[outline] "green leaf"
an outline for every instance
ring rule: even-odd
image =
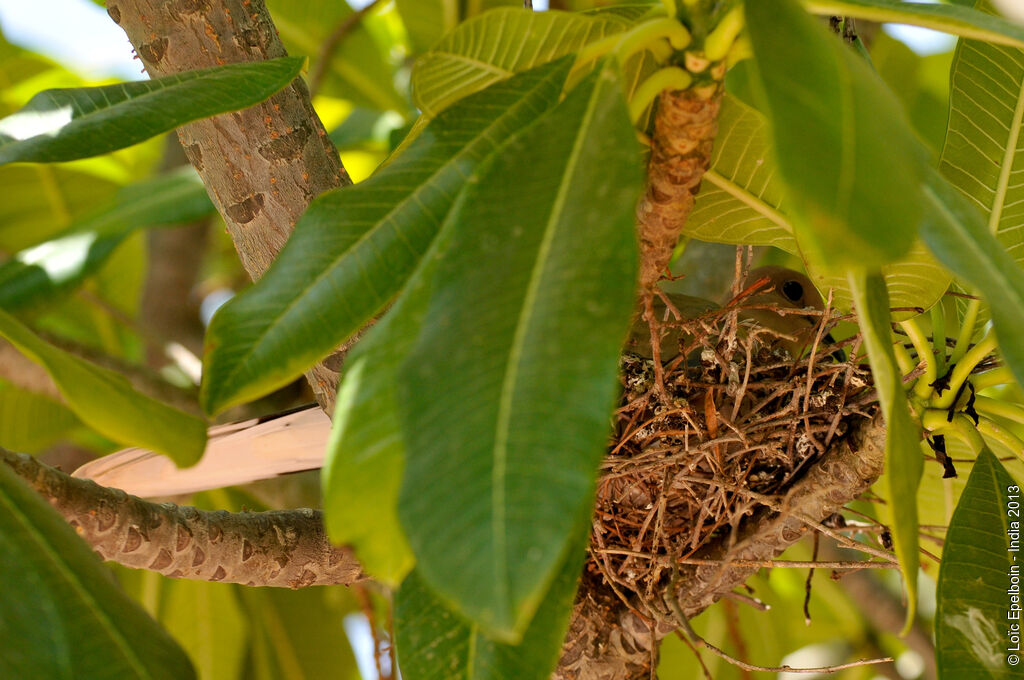
[[[889,22],[913,25],[987,42],[1024,47],[1024,28],[1008,20],[955,4],[934,4],[922,2],[901,2],[897,0],[806,0],[802,2],[809,12],[831,16],[845,16],[883,23]]]
[[[396,7],[406,28],[414,52],[422,52],[431,47],[458,24],[462,17],[458,0],[396,0]]]
[[[189,167],[187,171],[173,173],[121,189],[108,206],[86,218],[77,221],[59,235],[41,244],[21,251],[0,266],[0,308],[10,311],[36,306],[72,289],[97,270],[129,234],[140,227],[168,225],[196,220],[214,212],[203,184]]]
[[[395,628],[398,657],[404,676],[413,680],[545,680],[551,676],[564,640],[585,554],[582,541],[577,539],[551,585],[541,605],[518,645],[505,644],[490,639],[479,625],[465,621],[439,598],[415,570],[407,577],[395,597]]]
[[[123,83],[99,87],[48,90],[38,93],[24,108],[0,121],[0,165],[13,162],[57,162],[89,157],[127,147],[195,120],[247,107],[260,102],[289,84],[299,72],[304,61],[302,57],[284,57],[263,62],[235,64],[183,73],[152,80]]]
[[[966,281],[978,291],[990,306],[993,325],[1003,357],[1020,385],[1024,385],[1024,309],[1024,271],[988,229],[984,219],[972,202],[933,171],[923,194],[930,203],[928,218],[921,226],[921,236],[937,258],[957,276]]]
[[[195,666],[200,678],[243,678],[243,663],[249,636],[249,625],[235,592],[243,587],[233,584],[207,582],[184,579],[166,579],[149,572],[154,578],[159,578],[163,597],[158,619],[183,647]]]
[[[950,75],[949,125],[939,164],[941,174],[976,205],[987,220],[987,229],[996,236],[1018,265],[1024,266],[1024,218],[1018,206],[1024,203],[1024,187],[1017,177],[1024,169],[1024,137],[1021,133],[1024,110],[1024,50],[961,39],[955,52]],[[980,9],[991,11],[989,3],[977,3]]]
[[[208,328],[202,395],[203,408],[212,413],[256,397],[288,383],[366,322],[399,290],[434,237],[469,173],[511,135],[556,102],[570,63],[566,60],[508,81],[468,99],[434,121],[424,134],[371,178],[359,184],[325,193],[310,205],[274,264],[257,284],[222,307]]]
[[[868,354],[875,385],[887,426],[886,453],[887,507],[894,544],[907,592],[907,627],[913,622],[916,610],[919,561],[918,550],[918,522],[916,496],[923,471],[923,457],[920,445],[921,434],[911,417],[900,371],[892,347],[889,302],[881,276],[876,274],[863,275],[851,274],[850,281],[861,331]]]
[[[1020,535],[1021,489],[987,448],[980,453],[955,511],[947,533],[937,586],[936,637],[936,654],[940,678],[990,678],[995,679],[1019,677],[1019,670],[1008,662],[1012,647],[1020,648],[1021,628],[1019,539],[1011,543],[1011,535]],[[1010,638],[1014,625],[1018,642],[1014,644]],[[1015,604],[1011,596],[1015,592],[1019,595]],[[1021,652],[1016,651],[1018,665]]]
[[[434,289],[419,339],[399,371],[398,398],[408,456],[398,511],[423,578],[460,612],[506,642],[518,639],[540,602],[567,550],[577,515],[591,503],[596,467],[603,456],[615,392],[618,358],[633,310],[636,263],[633,208],[641,187],[635,139],[615,71],[606,64],[469,178],[454,221],[451,246],[440,254]]]
[[[719,131],[713,151],[710,170],[705,174],[694,208],[684,227],[684,234],[704,241],[749,245],[770,245],[795,255],[802,256],[793,231],[793,224],[770,144],[770,132],[763,116],[737,98],[727,94],[723,100],[718,123]],[[895,262],[881,267],[893,307],[930,307],[942,296],[950,282],[950,275],[935,259],[920,240],[915,240],[907,254]],[[834,290],[834,305],[848,311],[853,301],[846,276],[833,274],[805,258],[809,274],[821,291]]]
[[[204,421],[148,397],[134,390],[123,376],[80,359],[40,339],[11,315],[0,310],[0,333],[21,352],[44,367],[54,381],[69,407],[83,422],[102,434],[122,444],[146,448],[168,455],[179,465],[188,465],[197,461],[203,452],[206,439],[206,425]]]
[[[359,680],[360,676],[344,626],[344,616],[347,612],[337,605],[351,600],[339,598],[334,590],[329,588],[308,588],[293,590],[277,588],[240,588],[237,592],[253,633],[250,645],[253,656],[249,677],[265,678],[269,680],[300,680],[322,678],[341,680]]]
[[[850,266],[876,268],[907,253],[913,241],[922,210],[919,185],[926,167],[927,153],[915,137],[898,102],[866,63],[791,0],[746,3],[747,27],[754,50],[759,92],[772,124],[776,161],[791,194],[798,242],[810,262],[835,270]]]
[[[403,113],[409,109],[407,101],[394,89],[394,75],[386,54],[370,29],[373,16],[365,16],[347,32],[330,56],[319,93],[346,99],[358,105],[381,111],[395,110]],[[294,54],[316,55],[322,54],[324,45],[341,24],[353,16],[354,12],[347,3],[334,0],[305,0],[298,2],[287,0],[271,0],[266,4],[272,15],[274,24],[288,52]]]
[[[0,581],[8,585],[0,602],[0,637],[3,641],[3,652],[0,656],[0,676],[7,678],[41,678],[85,680],[123,678],[181,680],[196,677],[186,655],[157,623],[124,595],[91,549],[75,534],[74,530],[6,465],[0,463]]]
[[[623,30],[629,26],[629,21],[613,14],[604,13],[598,16],[586,16],[555,11],[534,12],[519,8],[499,8],[465,22],[417,60],[411,83],[414,101],[425,119],[432,118],[456,101],[513,75],[575,52],[587,44]]]
[[[440,252],[448,247],[452,223],[449,219],[435,239],[393,307],[360,341],[346,358],[346,368],[339,391],[323,474],[325,525],[333,542],[352,546],[369,574],[389,585],[397,586],[413,567],[415,560],[398,518],[397,507],[406,454],[400,427],[395,390],[401,364],[415,343],[425,316]]]
[[[10,383],[0,380],[0,446],[16,451],[27,453],[36,453],[66,436],[72,430],[82,425],[71,411],[61,404],[43,395],[21,389]]]

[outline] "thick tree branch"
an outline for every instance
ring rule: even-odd
[[[169,577],[238,583],[248,585],[297,588],[315,585],[348,585],[366,579],[350,549],[331,546],[323,527],[321,512],[307,509],[256,513],[213,512],[169,504],[150,503],[120,491],[100,486],[91,481],[73,478],[30,457],[0,448],[0,459],[44,497],[103,559],[130,567],[156,571]]]
[[[885,426],[881,416],[855,425],[848,436],[832,445],[823,457],[791,489],[780,506],[762,508],[741,526],[737,536],[726,536],[694,556],[717,561],[715,565],[682,565],[674,582],[680,611],[692,618],[745,582],[758,569],[748,563],[772,558],[812,531],[814,527],[866,491],[882,472],[884,461]],[[657,662],[656,641],[677,629],[671,612],[666,611],[660,620],[644,620],[619,599],[607,598],[607,586],[585,580],[577,599],[572,623],[555,678],[569,680],[645,680]],[[743,561],[745,566],[730,566],[730,560]]]
[[[263,103],[244,110],[191,123],[179,129],[179,138],[188,158],[199,173],[234,242],[246,271],[254,280],[260,277],[276,256],[310,201],[322,192],[351,182],[311,105],[305,82],[297,78],[292,84]],[[231,63],[259,61],[286,55],[263,0],[110,0],[106,7],[111,18],[123,28],[150,76],[155,77]],[[307,377],[321,405],[331,415],[338,381],[339,358],[333,357],[307,371]]]

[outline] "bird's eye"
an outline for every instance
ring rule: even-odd
[[[799,301],[804,296],[804,290],[802,284],[795,280],[788,280],[783,283],[781,287],[781,291],[788,300],[795,303]]]

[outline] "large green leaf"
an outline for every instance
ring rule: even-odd
[[[184,579],[168,579],[151,573],[146,576],[160,579],[162,600],[158,619],[182,646],[192,661],[201,679],[234,678],[245,677],[242,673],[244,657],[249,636],[249,622],[241,608],[235,591],[243,587],[233,584],[207,582]]]
[[[320,93],[350,100],[356,104],[380,111],[394,110],[405,113],[409,104],[396,91],[393,82],[394,76],[385,52],[367,27],[371,17],[364,16],[348,32],[330,55]],[[334,0],[305,0],[298,2],[287,0],[270,0],[267,4],[274,20],[274,25],[289,53],[310,55],[310,59],[322,53],[323,45],[340,24],[352,17],[354,13],[347,3]]]
[[[577,538],[546,595],[537,613],[517,646],[491,640],[479,625],[465,621],[439,598],[415,570],[407,577],[395,597],[395,621],[398,658],[403,677],[414,680],[544,680],[550,677],[565,638],[571,607],[582,567],[584,552],[581,541]]]
[[[938,582],[936,621],[936,653],[940,676],[946,678],[997,679],[1019,677],[1021,627],[1019,548],[1011,544],[1011,535],[1020,533],[1021,489],[987,447],[979,455],[953,516],[946,538]],[[1014,592],[1018,595],[1016,602],[1010,597]]]
[[[606,12],[596,17],[553,11],[534,13],[520,7],[497,9],[465,22],[417,60],[411,83],[415,103],[426,119],[432,118],[454,102],[494,83],[576,51],[588,44],[629,27],[628,20]]]
[[[435,121],[420,138],[373,177],[357,185],[328,192],[312,203],[274,264],[254,287],[224,306],[209,326],[202,398],[206,411],[215,412],[258,396],[290,381],[359,328],[400,289],[434,236],[469,174],[505,139],[555,103],[570,64],[566,60],[500,84],[465,101]]]
[[[0,581],[8,585],[0,602],[0,638],[4,647],[0,656],[0,676],[7,678],[33,678],[89,680],[140,679],[184,680],[196,677],[187,658],[166,632],[118,589],[96,555],[40,496],[25,485],[6,465],[0,464]]]
[[[917,491],[923,471],[920,431],[911,418],[901,373],[896,362],[891,336],[890,305],[882,279],[878,274],[861,275],[852,273],[850,284],[853,292],[861,331],[868,354],[875,386],[887,427],[886,446],[887,513],[894,544],[907,592],[908,624],[913,621],[916,612],[918,571],[919,567],[918,540]]]
[[[793,226],[770,143],[770,134],[764,116],[735,97],[727,94],[723,100],[719,120],[719,132],[714,147],[710,169],[705,175],[694,208],[683,230],[687,235],[704,241],[750,245],[771,245],[798,256],[802,255],[793,232]],[[895,262],[881,267],[893,307],[931,307],[945,291],[950,281],[950,275],[934,258],[920,240],[915,240],[907,254]],[[811,261],[804,260],[810,275],[820,290],[834,289],[834,305],[841,309],[850,309],[852,296],[845,276],[831,274]]]
[[[1024,50],[972,40],[960,40],[952,64],[948,129],[940,160],[939,168],[944,177],[971,200],[987,219],[989,231],[995,235],[1018,264],[1024,265],[1024,139],[1021,133],[1024,116]],[[988,3],[978,3],[982,7],[988,7]]]
[[[921,228],[922,237],[937,258],[956,275],[974,287],[989,304],[994,328],[1003,356],[1019,384],[1024,385],[1024,309],[1024,271],[988,229],[985,221],[973,203],[959,191],[950,186],[938,173],[932,172],[924,194],[930,205],[928,216]]]
[[[423,578],[459,611],[504,641],[519,639],[566,553],[579,513],[591,503],[596,466],[603,456],[615,393],[618,356],[632,313],[637,260],[632,211],[641,187],[635,139],[615,69],[607,64],[541,117],[470,178],[453,221],[452,243],[439,257],[432,296],[418,341],[399,371],[398,402],[408,455],[398,511]]]
[[[192,169],[185,170],[122,188],[106,207],[86,218],[77,221],[59,235],[41,244],[22,251],[0,265],[0,308],[10,311],[37,305],[73,288],[100,267],[130,232],[142,227],[167,225],[195,220],[210,214],[214,210],[205,189]]]
[[[914,25],[978,40],[982,40],[994,43],[1024,47],[1024,28],[1010,21],[960,5],[920,2],[902,2],[898,0],[804,0],[803,4],[810,12],[830,16],[846,16],[884,23],[888,22]]]
[[[360,341],[346,358],[346,370],[338,393],[337,404],[323,474],[325,525],[333,542],[352,546],[370,575],[390,585],[397,586],[416,563],[398,518],[397,507],[406,454],[400,427],[395,391],[400,365],[413,346],[422,326],[438,261],[437,254],[448,247],[452,224],[449,220],[435,239],[393,307]]]
[[[518,0],[478,0],[472,3],[460,2],[456,0],[396,0],[396,6],[406,28],[410,41],[415,52],[422,52],[430,48],[462,21],[485,11],[502,6],[517,6],[521,8],[524,4]]]
[[[204,449],[206,437],[206,424],[202,420],[150,398],[134,390],[123,376],[74,356],[42,340],[12,316],[0,310],[0,333],[24,354],[43,366],[52,378],[71,409],[83,422],[102,434],[120,443],[151,449],[167,455],[180,465],[189,465],[198,460]]]
[[[906,254],[913,242],[922,210],[920,182],[927,164],[927,153],[915,137],[898,102],[868,65],[798,6],[795,0],[746,3],[747,27],[754,51],[760,93],[772,124],[776,162],[790,191],[798,243],[810,262],[837,270],[849,266],[875,269]]]
[[[189,122],[221,113],[242,109],[262,101],[287,85],[297,76],[305,59],[297,57],[284,57],[263,62],[235,64],[183,73],[146,81],[129,82],[99,87],[49,90],[37,94],[24,108],[0,121],[0,165],[16,161],[43,162],[64,161],[98,155],[130,146]]]

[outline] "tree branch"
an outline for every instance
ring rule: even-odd
[[[255,281],[268,268],[311,200],[326,190],[351,183],[322,124],[312,108],[306,84],[300,78],[265,102],[244,110],[194,122],[179,129],[179,137],[187,157],[199,173],[232,238],[245,269]],[[263,0],[220,0],[211,3],[192,0],[109,0],[106,11],[124,30],[150,75],[154,77],[231,63],[261,61],[286,55]],[[309,370],[306,375],[320,404],[328,414],[332,414],[340,361],[332,356]]]
[[[103,559],[130,567],[156,571],[168,577],[238,583],[247,585],[297,588],[318,585],[348,585],[367,579],[350,549],[332,546],[326,536],[320,512],[307,509],[253,513],[233,513],[152,503],[87,480],[73,478],[30,457],[0,448],[0,459],[44,497]]]

